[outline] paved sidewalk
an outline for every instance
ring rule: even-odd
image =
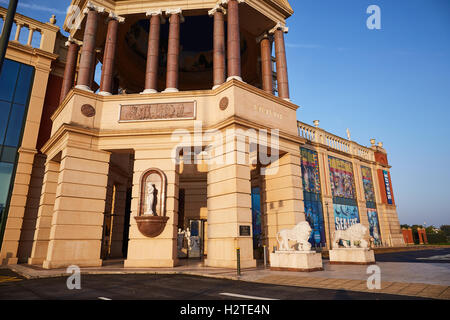
[[[324,259],[324,271],[307,273],[303,272],[273,271],[262,267],[242,270],[242,275],[238,277],[235,270],[218,268],[205,267],[199,262],[190,262],[185,265],[174,268],[123,268],[122,261],[114,261],[100,268],[81,268],[82,274],[182,274],[261,283],[304,287],[328,289],[337,289],[361,292],[384,293],[429,298],[450,300],[450,264],[434,263],[414,263],[376,262],[380,268],[382,281],[380,290],[368,290],[367,285],[367,278],[371,275],[367,274],[367,266],[349,265],[330,265],[328,261]],[[27,265],[12,265],[7,267],[27,279],[55,277],[68,277],[65,269],[57,269],[47,270],[39,267]]]

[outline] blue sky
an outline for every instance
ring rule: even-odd
[[[290,0],[296,14],[288,20],[289,32],[286,39],[290,86],[292,100],[301,107],[297,114],[299,120],[311,124],[313,120],[319,119],[322,128],[335,134],[345,137],[347,128],[351,130],[352,140],[368,146],[371,138],[383,142],[390,162],[393,187],[401,223],[435,225],[450,224],[450,212],[447,200],[450,196],[450,149],[450,127],[447,123],[450,119],[450,0]],[[57,24],[62,26],[69,1],[40,0],[38,4],[30,0],[19,0],[18,12],[42,21],[48,21],[52,13],[57,15]],[[378,5],[381,10],[381,30],[370,30],[365,26],[369,14],[365,13],[369,5]],[[6,7],[8,0],[0,0],[0,5]]]

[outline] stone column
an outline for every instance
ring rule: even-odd
[[[266,167],[266,174],[263,181],[263,191],[265,196],[264,211],[267,216],[266,234],[268,239],[268,245],[271,250],[275,246],[279,246],[276,238],[277,232],[283,229],[291,229],[298,223],[305,220],[301,172],[300,159],[299,154],[288,154],[279,157],[278,161],[273,162]]]
[[[265,34],[260,41],[261,51],[262,76],[262,86],[264,91],[273,94],[273,80],[272,57],[272,42],[269,35]]]
[[[79,44],[73,39],[69,38],[65,45],[68,46],[68,50],[63,80],[61,93],[60,98],[60,104],[63,101],[71,89],[73,88],[75,77],[77,62],[79,50]]]
[[[233,79],[242,81],[241,74],[241,67],[240,44],[240,34],[239,11],[239,4],[243,0],[228,0],[228,39],[227,44],[228,66],[228,76],[227,81]]]
[[[56,192],[58,181],[60,167],[60,163],[51,160],[46,162],[42,188],[36,224],[36,230],[34,234],[34,241],[32,247],[31,255],[28,260],[28,264],[36,265],[37,264],[42,264],[47,254],[48,245],[50,237],[51,222],[53,214],[53,210],[56,198]]]
[[[83,40],[83,46],[81,52],[80,64],[79,67],[78,80],[76,88],[79,89],[92,92],[91,87],[91,81],[92,75],[94,71],[92,67],[96,58],[96,35],[98,27],[98,11],[101,12],[103,11],[96,6],[89,4],[85,10],[85,13],[87,13],[87,18]]]
[[[150,16],[150,24],[148,44],[147,61],[146,67],[145,84],[145,89],[142,93],[144,94],[157,92],[158,78],[159,53],[160,47],[159,48],[160,41],[160,31],[162,19],[162,10],[156,11],[150,11],[146,13],[146,16]]]
[[[105,47],[103,62],[102,72],[99,95],[107,96],[112,95],[113,84],[114,68],[116,58],[117,48],[117,38],[119,23],[123,23],[125,19],[121,17],[116,16],[115,14],[111,13],[109,17]]]
[[[226,66],[225,57],[225,35],[224,18],[225,10],[221,6],[217,6],[207,13],[211,16],[214,16],[214,47],[213,52],[213,89],[218,87],[225,82],[225,64]]]
[[[134,166],[130,226],[127,259],[124,264],[125,268],[144,267],[173,267],[178,264],[177,251],[178,202],[179,190],[179,171],[178,166],[172,158],[172,148],[162,149],[135,150],[134,161]],[[165,207],[165,215],[169,218],[163,232],[158,236],[153,238],[149,238],[143,235],[139,230],[136,221],[134,217],[139,215],[139,205],[141,189],[141,178],[144,172],[152,168],[156,168],[163,171],[167,179],[167,189]]]
[[[286,100],[290,100],[289,88],[288,79],[287,64],[285,46],[284,38],[284,34],[289,29],[279,24],[271,31],[274,33],[275,43],[276,61],[277,77],[278,89],[279,97]]]
[[[166,88],[164,92],[178,92],[179,64],[180,38],[180,24],[182,19],[181,14],[181,9],[173,9],[171,10],[167,10],[166,14],[170,15],[169,21],[170,23],[169,31],[168,48],[167,65],[167,69]]]
[[[60,169],[54,204],[47,255],[42,267],[48,269],[66,267],[73,264],[82,267],[98,267],[103,264],[100,258],[103,222],[109,166],[110,153],[100,150],[86,149],[67,145],[62,151]]]
[[[251,235],[240,234],[240,226],[252,228],[251,193],[251,172],[249,158],[249,146],[245,139],[245,133],[239,133],[239,129],[231,128],[226,131],[226,138],[223,144],[218,143],[211,151],[211,156],[208,168],[207,183],[208,233],[208,240],[207,244],[208,250],[207,259],[204,264],[211,267],[236,268],[237,264],[236,248],[240,248],[240,264],[242,268],[249,268],[257,266],[253,256],[253,240]]]

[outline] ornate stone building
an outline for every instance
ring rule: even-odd
[[[29,102],[27,120],[14,171],[10,175],[12,188],[5,199],[2,228],[4,232],[0,257],[3,263],[26,263],[55,268],[71,265],[100,266],[106,258],[123,258],[125,267],[176,267],[182,258],[204,258],[205,266],[236,267],[236,248],[240,248],[241,267],[254,267],[264,245],[271,249],[277,245],[276,234],[280,229],[289,228],[306,219],[314,230],[310,241],[316,246],[328,246],[335,230],[360,222],[367,225],[374,245],[398,246],[403,244],[392,189],[386,152],[380,145],[367,148],[353,142],[296,120],[297,106],[290,101],[284,35],[288,30],[285,20],[294,13],[287,0],[154,1],[75,0],[63,26],[70,36],[65,40],[54,25],[34,22],[43,33],[41,49],[12,42],[8,50],[8,59],[21,61],[19,51],[38,58],[35,68],[33,93]],[[102,73],[100,83],[95,82],[97,71]]]

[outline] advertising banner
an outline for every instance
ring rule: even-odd
[[[385,187],[387,199],[388,204],[393,204],[393,202],[391,188],[389,177],[389,175],[387,171],[386,170],[382,170],[385,184]]]
[[[335,227],[336,230],[345,230],[352,225],[360,222],[359,218],[358,207],[351,205],[333,204],[334,209]]]
[[[251,195],[252,209],[252,217],[253,239],[253,248],[255,249],[263,246],[262,241],[262,235],[261,212],[261,202],[260,204],[261,197],[260,192],[260,188],[256,187],[252,189]]]
[[[301,148],[301,163],[303,186],[304,191],[319,194],[321,193],[320,180],[318,161],[318,156],[316,152],[305,148]]]
[[[309,241],[313,246],[318,246],[325,245],[326,241],[324,224],[323,211],[321,199],[321,190],[319,169],[318,156],[317,152],[305,148],[301,148],[301,162],[302,178],[304,199],[305,215],[306,220],[308,221],[312,229],[312,232]]]
[[[377,245],[381,245],[381,240],[379,224],[378,215],[375,209],[368,209],[367,216],[368,214],[368,218],[370,235],[374,240],[374,244]]]
[[[370,168],[362,166],[361,168],[363,184],[364,191],[366,203],[367,202],[375,203],[375,195],[372,177],[372,172]]]
[[[329,156],[330,179],[333,198],[334,197],[350,199],[356,199],[356,195],[355,188],[353,170],[352,163],[347,161],[336,158]]]
[[[305,200],[304,202],[306,221],[308,221],[312,229],[311,236],[309,242],[314,246],[318,246],[325,245],[326,242],[324,226],[324,222],[321,202],[317,201],[309,201]]]

